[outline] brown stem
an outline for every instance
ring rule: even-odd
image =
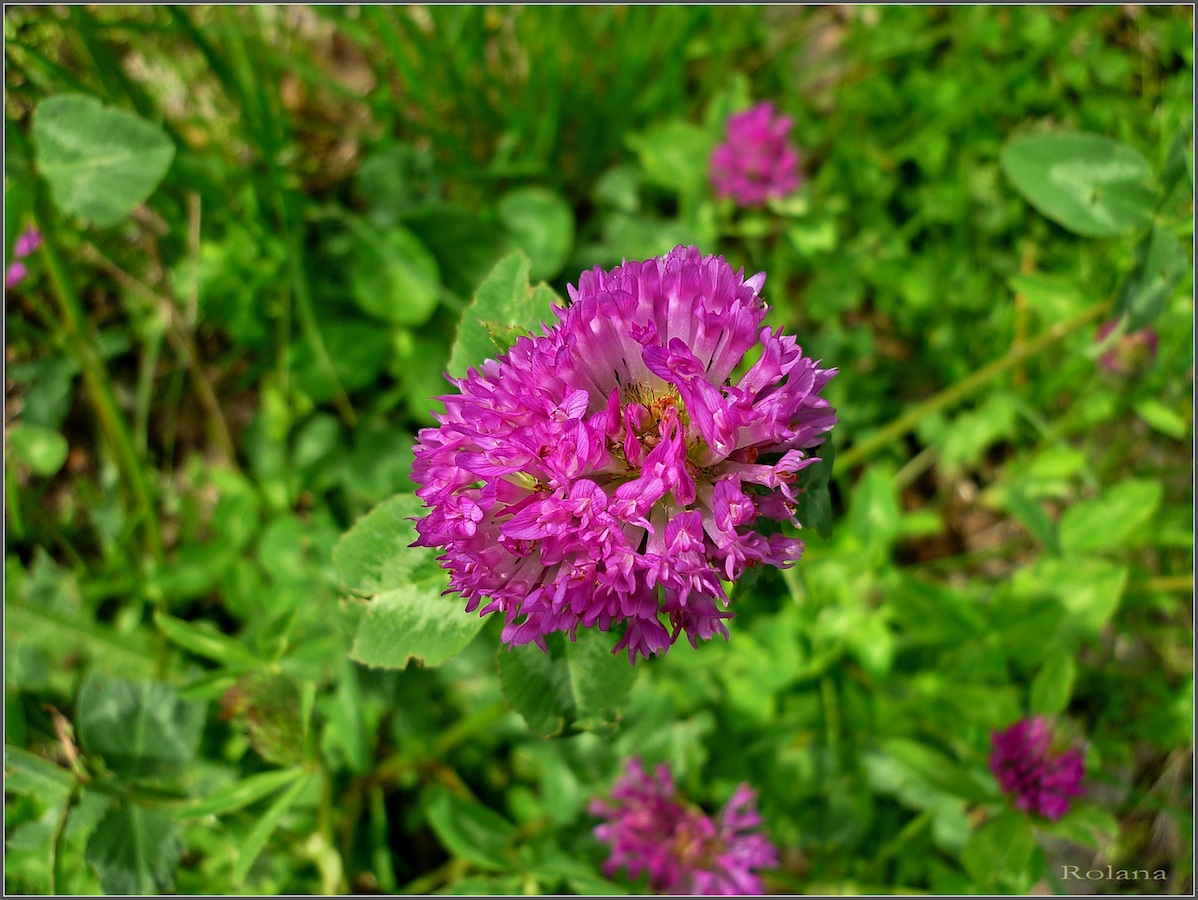
[[[158,293],[135,277],[126,272],[91,244],[84,244],[85,255],[127,288],[137,290],[156,303],[167,322],[166,334],[173,347],[182,359],[193,382],[199,399],[213,428],[215,439],[222,454],[230,466],[238,470],[236,454],[229,427],[211,383],[205,374],[199,362],[199,355],[191,334],[186,328],[176,303]]]

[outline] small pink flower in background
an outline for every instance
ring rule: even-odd
[[[1151,328],[1146,328],[1124,335],[1098,359],[1101,367],[1110,374],[1124,376],[1131,375],[1145,367],[1155,357],[1158,347],[1158,334]],[[1095,343],[1103,343],[1120,324],[1117,319],[1108,322],[1101,326],[1095,336]]]
[[[625,629],[613,652],[627,648],[630,659],[665,652],[683,632],[692,643],[729,633],[723,621],[731,616],[721,579],[736,581],[748,568],[763,564],[784,568],[799,559],[804,545],[796,538],[757,530],[758,519],[795,521],[798,473],[818,458],[812,452],[836,421],[835,412],[819,393],[835,374],[804,355],[795,338],[763,325],[768,308],[760,296],[765,273],[746,278],[719,256],[702,256],[696,247],[678,247],[665,256],[584,273],[543,334],[519,338],[508,353],[470,370],[446,404],[439,426],[419,432],[412,477],[429,512],[417,522],[418,546],[441,548],[450,588],[467,600],[466,611],[501,612],[507,620],[501,639],[511,646],[534,643],[546,650],[545,635],[584,628]],[[761,356],[738,377],[733,371],[755,349]]]
[[[23,258],[29,256],[41,246],[42,240],[41,233],[37,226],[29,226],[18,239],[15,246],[15,255],[19,258]]]
[[[750,895],[762,893],[762,881],[755,871],[777,866],[776,847],[758,830],[762,820],[755,807],[755,794],[747,784],[741,784],[714,820],[686,801],[676,789],[668,767],[662,763],[654,773],[648,773],[637,758],[628,761],[624,775],[614,785],[610,800],[593,800],[588,811],[606,821],[593,830],[598,839],[611,846],[612,852],[603,869],[610,877],[623,867],[633,879],[647,871],[650,889],[656,893],[692,895]]]
[[[782,197],[796,189],[800,183],[798,168],[799,156],[787,137],[794,123],[789,116],[779,114],[771,102],[763,102],[743,112],[731,116],[726,123],[726,140],[714,150],[710,159],[710,178],[717,195],[722,198],[732,197],[742,206],[759,205],[768,199]]]
[[[10,263],[6,271],[6,289],[13,289],[28,276],[28,268],[21,260],[32,254],[41,246],[42,238],[40,231],[36,226],[30,226],[21,235],[16,242],[14,248],[14,255],[17,259]]]
[[[6,289],[13,289],[20,284],[28,274],[27,268],[23,262],[18,260],[11,263],[6,270]]]
[[[1053,749],[1054,736],[1048,723],[1042,716],[1018,721],[1006,730],[993,733],[990,767],[1003,790],[1015,795],[1016,806],[1023,811],[1042,815],[1053,821],[1068,812],[1071,798],[1084,794],[1081,784],[1084,773],[1084,757],[1081,748]]]

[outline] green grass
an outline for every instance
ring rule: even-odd
[[[627,757],[669,762],[692,800],[715,810],[742,780],[753,784],[782,863],[764,882],[770,892],[1065,892],[1061,866],[1164,870],[1166,880],[1087,882],[1100,893],[1192,890],[1193,278],[1193,21],[1190,7],[432,7],[14,7],[6,10],[5,248],[33,221],[46,239],[6,303],[6,888],[12,892],[537,893],[644,890],[644,883],[606,877],[586,802],[607,790]],[[770,319],[839,373],[825,394],[837,409],[829,539],[805,530],[805,558],[794,570],[757,572],[737,586],[731,638],[642,663],[619,715],[588,719],[578,693],[558,737],[542,738],[506,699],[499,674],[528,664],[502,647],[493,621],[441,667],[368,668],[350,655],[371,609],[353,586],[337,541],[383,500],[411,491],[412,443],[433,420],[463,313],[495,263],[519,247],[559,297],[585,268],[647,257],[691,241],[767,278]],[[114,227],[95,227],[56,189],[32,125],[39,103],[74,92],[153,124],[176,148],[165,178]],[[1084,237],[1050,216],[1004,172],[1002,149],[1025,135],[1077,131],[1114,139],[1147,161],[1148,218],[1107,238]],[[991,732],[1039,710],[1086,747],[1088,792],[1059,823],[1012,814],[987,769]],[[714,199],[703,149],[721,139],[727,114],[766,99],[794,118],[805,183],[786,201],[747,211]],[[1158,348],[1120,375],[1101,366],[1095,329],[1125,308],[1156,331]],[[588,674],[585,650],[561,651],[555,663]],[[983,865],[996,846],[1012,848],[1002,866]],[[435,597],[433,569],[410,580]]]

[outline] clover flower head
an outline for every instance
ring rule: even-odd
[[[1128,376],[1143,370],[1154,358],[1158,349],[1159,339],[1155,330],[1151,328],[1145,328],[1122,335],[1099,359],[1100,366],[1108,373],[1119,376]],[[1120,321],[1116,319],[1104,323],[1098,330],[1095,336],[1095,343],[1102,343],[1119,327]]]
[[[6,289],[11,290],[18,286],[28,276],[28,270],[25,264],[19,260],[15,260],[7,266],[5,283]]]
[[[719,198],[732,197],[742,206],[760,205],[768,199],[781,197],[793,191],[800,183],[797,152],[787,138],[794,121],[788,116],[779,114],[770,102],[762,102],[743,112],[730,116],[726,124],[726,138],[711,154],[709,169],[711,182]]]
[[[628,761],[625,772],[612,789],[610,800],[593,800],[588,811],[605,821],[593,830],[596,837],[611,847],[611,855],[603,867],[609,877],[623,867],[633,879],[647,871],[650,890],[656,893],[699,895],[749,895],[762,893],[762,881],[755,871],[777,866],[777,851],[768,838],[757,830],[763,821],[755,809],[755,794],[747,784],[741,784],[714,820],[684,800],[676,789],[669,768],[662,763],[653,774],[646,771],[639,758]]]
[[[37,226],[32,225],[25,230],[18,239],[15,245],[14,250],[15,255],[19,258],[23,258],[32,254],[41,246],[42,240],[41,232]]]
[[[817,459],[810,453],[836,421],[835,412],[818,394],[835,373],[804,356],[794,338],[764,326],[763,273],[746,279],[721,257],[701,255],[695,247],[678,247],[663,257],[583,272],[565,307],[555,307],[557,321],[454,382],[461,393],[446,397],[438,427],[419,432],[412,477],[429,512],[416,522],[418,546],[442,548],[441,564],[450,574],[449,588],[467,600],[466,611],[501,612],[507,621],[502,640],[510,645],[539,644],[552,632],[625,626],[614,652],[627,648],[630,660],[665,651],[684,632],[692,644],[726,632],[728,599],[720,579],[736,580],[747,568],[761,564],[787,567],[800,557],[803,542],[776,532],[766,537],[757,529],[758,520],[795,520],[798,472]],[[745,359],[750,350],[760,354],[750,366]]]
[[[1042,815],[1054,821],[1067,812],[1072,798],[1084,793],[1081,784],[1084,773],[1084,757],[1080,746],[1062,750],[1053,748],[1054,736],[1048,723],[1042,716],[1020,720],[1005,730],[993,732],[990,767],[1003,790],[1014,795],[1016,806],[1023,811]]]
[[[14,246],[14,253],[15,259],[7,266],[5,282],[6,289],[11,290],[18,286],[28,275],[28,268],[21,260],[32,254],[41,246],[42,238],[40,230],[34,225],[27,228],[19,237]]]

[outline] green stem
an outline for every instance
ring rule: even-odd
[[[442,757],[460,743],[474,736],[488,732],[508,714],[509,708],[505,702],[499,701],[473,713],[457,722],[443,733],[436,745],[437,755]]]
[[[969,376],[904,413],[887,425],[872,433],[859,443],[838,454],[837,467],[843,471],[855,466],[915,428],[922,420],[964,399],[1006,372],[1053,345],[1081,327],[1103,316],[1109,310],[1109,303],[1105,300],[1054,326],[1033,340],[1014,346],[1003,356],[982,367]]]
[[[1134,586],[1146,592],[1174,592],[1187,593],[1192,591],[1194,583],[1194,576],[1192,572],[1186,575],[1176,576],[1162,576],[1151,578]]]
[[[899,832],[875,857],[866,870],[866,877],[871,879],[881,877],[882,867],[933,821],[933,813],[929,810],[925,810],[905,825]]]
[[[76,776],[69,795],[65,802],[57,823],[51,843],[50,852],[49,895],[56,895],[63,885],[64,879],[62,853],[68,819],[71,811],[77,804],[82,794],[83,782]]]
[[[836,775],[840,767],[839,751],[841,723],[838,697],[836,687],[830,678],[822,677],[819,682],[820,696],[820,701],[823,712],[826,735],[826,742],[829,752],[829,756],[837,771],[829,774]]]
[[[39,185],[35,204],[43,235],[42,253],[53,284],[61,321],[46,323],[61,328],[66,339],[64,344],[78,361],[102,431],[111,447],[126,486],[140,512],[147,543],[155,560],[161,562],[165,556],[157,512],[152,501],[150,489],[135,448],[134,442],[114,396],[96,340],[88,328],[85,311],[71,281],[69,272],[59,250],[52,225],[54,221]]]
[[[11,537],[18,540],[24,537],[24,529],[23,522],[20,512],[20,506],[15,467],[15,463],[7,463],[4,470],[5,486],[5,505],[7,509]]]
[[[237,29],[239,22],[229,19],[228,45],[231,57],[245,77],[239,78],[236,71],[223,64],[213,68],[229,97],[240,102],[246,119],[256,134],[271,186],[277,218],[287,252],[291,299],[295,301],[301,328],[313,351],[315,362],[333,386],[333,401],[343,422],[351,428],[356,424],[356,416],[323,340],[314,312],[310,287],[303,263],[306,255],[302,239],[302,219],[294,213],[292,198],[279,159],[287,138],[283,116],[279,109],[277,94],[272,97],[267,90],[269,79],[258,77],[245,41]],[[287,302],[280,331],[280,388],[287,397],[289,374],[287,351],[290,340],[290,302]],[[173,7],[169,11],[183,26],[209,62],[218,57],[182,12]],[[258,89],[253,93],[247,86],[247,81]]]
[[[346,392],[336,371],[331,357],[324,343],[314,312],[307,277],[303,270],[303,249],[298,229],[284,210],[285,239],[287,244],[293,295],[296,301],[301,327],[313,350],[317,363],[334,386],[333,401],[343,422],[352,429],[356,424],[356,417]],[[280,197],[280,206],[285,210],[289,205],[284,197]],[[279,191],[284,188],[276,182]]]
[[[470,870],[471,864],[467,861],[455,857],[436,869],[417,878],[400,889],[399,894],[428,894],[432,889],[458,880]]]
[[[173,295],[161,296],[148,286],[122,269],[92,245],[85,243],[83,247],[85,257],[98,264],[130,291],[139,293],[152,302],[164,320],[165,335],[182,361],[193,382],[197,397],[206,414],[213,437],[230,467],[240,472],[230,428],[215,392],[200,363],[200,355],[190,331],[178,309],[179,304]],[[159,334],[151,347],[153,353],[147,361],[148,379],[152,380],[153,371],[159,354],[162,335]],[[139,402],[138,433],[143,434],[141,393],[139,389]]]

